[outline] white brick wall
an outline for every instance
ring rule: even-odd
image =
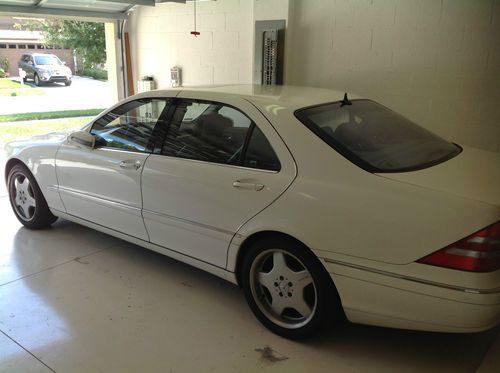
[[[436,132],[456,142],[490,150],[500,151],[500,0],[295,0],[290,2],[286,81],[290,84],[330,87],[357,93],[377,100]]]
[[[172,3],[158,4],[154,7],[138,7],[133,13],[128,22],[133,62],[133,74],[135,80],[144,75],[154,75],[159,87],[170,87],[170,68],[176,65],[182,68],[183,85],[223,84],[250,83],[252,70],[253,0],[219,0],[214,2],[202,2],[197,4],[197,30],[202,34],[197,37],[189,34],[194,30],[193,3],[179,4]]]

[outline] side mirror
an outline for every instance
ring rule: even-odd
[[[34,66],[34,65],[33,61],[28,61],[28,65],[33,66]]]
[[[63,65],[66,65],[66,62],[65,61],[61,61]]]
[[[95,146],[95,138],[89,133],[85,131],[78,131],[72,133],[68,136],[68,140],[78,146],[93,149]]]

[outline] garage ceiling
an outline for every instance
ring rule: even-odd
[[[36,15],[43,16],[72,17],[102,19],[124,19],[128,10],[135,5],[141,5],[154,6],[156,0],[108,0],[104,1],[98,0],[0,0],[0,14],[4,13],[10,15],[14,14],[17,16],[32,16]]]

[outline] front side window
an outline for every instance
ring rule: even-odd
[[[351,105],[342,106],[340,102],[331,103],[298,110],[295,114],[297,118],[326,143],[357,165],[370,172],[403,172],[427,168],[450,159],[460,153],[461,148],[426,130],[400,115],[372,101],[366,100],[353,100]]]
[[[254,168],[269,169],[266,162],[256,160],[266,156],[256,151],[256,147],[264,146],[263,153],[267,154],[272,153],[275,158],[274,164],[279,163],[269,143],[257,126],[242,112],[232,107],[218,103],[189,101],[179,103],[171,120],[162,152],[165,155],[222,164],[243,165]],[[254,134],[259,135],[264,140],[252,140]],[[247,156],[252,157],[253,160],[247,160]]]
[[[96,120],[93,125],[90,133],[96,137],[96,147],[106,147],[125,150],[143,152],[150,152],[151,138],[156,124],[165,116],[165,112],[168,104],[168,100],[152,99],[142,99],[129,102],[117,108]]]

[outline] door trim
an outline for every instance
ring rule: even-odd
[[[129,213],[133,215],[142,217],[141,208],[125,204],[115,201],[106,199],[90,194],[78,191],[70,188],[54,186],[49,186],[48,188],[56,191],[64,193],[70,196],[98,204],[105,207],[112,208],[125,212]]]

